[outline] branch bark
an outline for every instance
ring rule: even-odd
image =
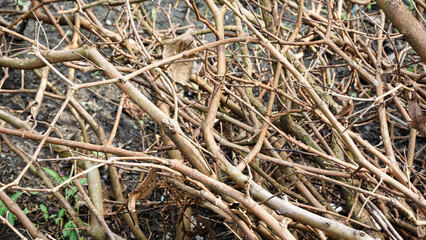
[[[378,0],[376,1],[379,6],[384,12],[386,16],[398,30],[400,33],[404,34],[404,37],[421,58],[425,64],[426,62],[426,29],[423,24],[418,21],[411,13],[407,8],[407,7],[402,0]]]

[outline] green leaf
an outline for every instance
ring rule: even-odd
[[[9,212],[7,218],[9,223],[13,226],[14,226],[15,221],[16,217],[13,213]]]
[[[99,75],[99,71],[95,71],[90,74],[92,75],[90,76],[95,77]]]
[[[67,199],[75,194],[77,191],[78,190],[76,186],[73,186],[73,187],[66,190],[66,196],[65,194],[66,199]]]
[[[59,174],[54,171],[44,167],[41,168],[44,170],[51,176],[59,183],[63,182],[63,181],[59,175]]]
[[[57,218],[61,218],[65,215],[66,211],[66,209],[62,208],[59,212]]]
[[[78,240],[78,236],[76,232],[74,231],[72,231],[69,237],[70,240]]]
[[[151,18],[154,19],[156,14],[156,9],[154,8],[152,8],[151,13]]]
[[[26,207],[23,211],[23,212],[26,216],[29,211]]]
[[[22,7],[26,4],[21,0],[18,0],[17,3],[17,5]]]
[[[70,236],[71,233],[76,231],[73,230],[74,226],[74,222],[71,220],[69,221],[65,224],[64,229],[68,229],[63,231],[63,236],[66,237]]]
[[[43,204],[40,204],[40,208],[43,213],[48,213],[47,207]]]
[[[0,215],[3,216],[7,210],[8,208],[6,206],[2,206],[1,208],[0,206]]]
[[[101,152],[97,152],[96,151],[92,152],[92,155],[96,157],[103,158],[107,157],[106,156],[105,153]]]
[[[87,183],[87,181],[88,183],[87,178],[84,178],[80,179],[80,184],[83,185]]]
[[[73,230],[64,230],[62,234],[63,234],[63,237],[66,237],[70,235]]]
[[[66,213],[66,209],[62,208],[59,212],[57,217],[55,219],[55,225],[58,225],[60,221],[65,214]]]
[[[49,217],[49,214],[45,213],[46,214],[43,214],[45,220],[47,221]]]
[[[3,206],[5,206],[3,202],[0,200],[0,204],[1,208]]]
[[[17,192],[11,195],[13,196],[10,197],[15,203],[19,197],[20,196],[24,193],[22,192]]]

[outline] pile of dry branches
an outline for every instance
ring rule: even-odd
[[[64,226],[56,233],[37,225],[42,220],[25,215],[25,204],[10,197],[11,193],[34,191],[53,196],[52,200],[67,212],[77,235],[89,236],[94,239],[149,238],[150,226],[142,221],[138,214],[143,207],[157,202],[164,213],[162,221],[164,238],[187,239],[193,236],[226,239],[328,239],[407,239],[426,236],[425,164],[425,121],[426,91],[425,70],[426,52],[423,1],[414,1],[409,8],[401,1],[342,1],[226,0],[184,1],[145,8],[142,0],[102,0],[96,1],[32,0],[30,5],[16,5],[14,9],[2,9],[0,67],[2,65],[0,123],[3,153],[19,157],[25,163],[17,176],[1,179],[0,198],[9,214],[13,213],[23,226],[18,227],[6,220],[6,213],[0,219],[24,239],[23,228],[34,238],[60,237]],[[93,95],[97,102],[116,104],[109,115],[94,115],[78,95],[106,87],[112,87],[118,97]],[[144,149],[121,148],[118,137],[130,122],[139,123]],[[187,9],[186,26],[174,23],[173,11],[183,6]],[[136,185],[123,184],[122,173],[141,173]],[[16,95],[28,96],[23,108],[14,107],[8,99]],[[40,178],[43,187],[25,185],[24,176]],[[83,201],[89,215],[84,217],[75,206],[76,199]],[[36,88],[26,88],[25,79],[31,75],[38,78]],[[155,136],[145,137],[149,122],[154,122],[159,131],[150,129]],[[63,117],[72,114],[74,127],[68,128]],[[153,192],[167,193],[168,200],[152,197]],[[24,139],[34,147],[26,149],[17,146]],[[75,199],[64,195],[66,188],[75,190]],[[195,207],[204,209],[205,219],[194,212]],[[27,25],[36,25],[31,35],[24,31]],[[21,81],[8,76],[22,71]],[[60,182],[50,170],[55,163]],[[52,38],[61,39],[56,46],[48,45]],[[54,106],[54,111],[43,109],[46,103]],[[107,17],[94,13],[94,9],[101,9]],[[167,217],[168,208],[177,212]],[[119,228],[111,222],[121,220]],[[212,227],[212,215],[218,228]],[[46,32],[50,24],[55,31]],[[159,24],[160,17],[166,20]]]

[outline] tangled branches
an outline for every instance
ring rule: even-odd
[[[33,0],[14,9],[1,9],[9,18],[1,18],[2,49],[0,59],[2,69],[0,123],[3,151],[10,159],[20,158],[22,168],[9,170],[1,179],[0,195],[3,205],[2,221],[24,239],[23,228],[34,238],[88,236],[94,239],[164,238],[188,239],[196,235],[206,238],[273,239],[325,238],[348,239],[403,239],[426,236],[424,186],[426,117],[423,113],[426,99],[424,66],[426,49],[423,10],[424,4],[419,1],[409,9],[400,1],[377,1],[377,5],[368,1],[284,1],[272,0],[232,1],[228,0],[199,2],[187,0],[173,4],[144,5],[141,0],[100,0],[87,4],[83,1]],[[25,205],[33,199],[39,201],[53,195],[51,209],[42,204]],[[58,231],[39,226],[42,211],[48,226],[55,224]],[[35,198],[31,194],[18,198],[24,192],[39,192]],[[14,218],[18,219],[22,226],[14,226]],[[387,15],[395,28],[384,19]],[[176,15],[186,9],[186,14]]]

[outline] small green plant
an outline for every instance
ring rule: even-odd
[[[63,182],[63,180],[58,173],[48,168],[43,167],[41,168],[45,171],[59,183],[59,184]]]
[[[56,225],[60,224],[62,219],[65,215],[66,213],[66,209],[62,208],[58,213],[58,214],[55,219],[55,225]]]
[[[53,214],[49,216],[47,208],[44,204],[40,204],[40,208],[46,221],[51,218],[55,218],[55,225],[61,225],[65,219],[69,220],[65,223],[62,233],[62,238],[72,240],[78,240],[78,235],[75,229],[76,224],[68,214],[66,209],[62,208],[57,215]],[[43,167],[43,171],[44,170],[60,184],[69,179],[73,175],[71,175],[74,171],[74,167],[72,167],[70,172],[70,176],[66,176],[62,178],[58,173],[48,168]],[[76,186],[72,184],[71,187],[64,186],[65,190],[65,198],[68,199],[73,196],[77,198],[76,194],[78,190]],[[82,177],[79,181],[81,185],[87,184],[87,179]]]
[[[68,180],[71,176],[66,176],[62,178],[58,173],[50,169],[43,167],[42,166],[43,170],[44,170],[60,184],[64,182],[64,180]],[[63,186],[65,187],[63,188],[67,188],[65,192],[65,198],[68,200],[71,196],[75,196],[75,195],[77,191],[77,187],[73,185],[70,187]],[[82,178],[79,180],[81,185],[83,185],[87,183],[87,179],[86,178]],[[74,171],[74,165],[71,169],[71,175]]]
[[[23,6],[27,3],[21,0],[18,0],[17,3],[18,6],[23,7],[25,7]]]
[[[65,219],[68,219],[63,228],[65,229],[62,232],[62,239],[66,239],[67,238],[70,240],[78,240],[78,235],[75,230],[74,228],[76,225],[74,221],[68,216],[66,209],[62,208],[58,213],[57,215],[53,215],[49,218],[55,218],[55,225],[62,225]]]
[[[58,214],[59,215],[53,214],[49,215],[49,212],[47,206],[43,204],[40,204],[39,206],[41,211],[43,212],[43,216],[46,222],[50,219],[54,218],[55,220],[55,225],[57,225],[61,222],[60,221],[64,215],[66,211],[66,209],[61,209]]]
[[[92,155],[96,157],[103,158],[107,157],[106,156],[105,153],[101,152],[97,152],[96,151],[92,152]]]
[[[62,234],[63,237],[66,238],[67,238],[68,236],[69,240],[78,240],[78,236],[76,230],[75,232],[74,228],[76,225],[74,221],[70,220],[65,224]]]
[[[406,69],[409,70],[407,71],[414,72],[416,67],[417,67],[417,64],[413,64],[415,65],[410,65],[410,67]]]
[[[43,213],[43,215],[46,221],[48,221],[49,216],[47,207],[43,204],[40,204],[40,209]]]
[[[16,218],[16,217],[13,213],[9,212],[7,215],[7,219],[9,223],[13,226],[15,222]],[[4,215],[8,209],[2,201],[0,199],[0,215],[3,216],[5,216]],[[10,197],[15,203],[19,197],[20,196],[24,193],[22,192],[16,192]],[[26,214],[28,213],[28,209],[24,209],[24,213]]]
[[[100,78],[99,74],[100,76],[100,72],[99,71],[95,71],[90,74],[92,76],[90,77]]]
[[[50,218],[55,218],[55,225],[60,225],[65,219],[69,220],[64,224],[64,230],[62,231],[62,235],[63,239],[78,240],[78,235],[74,228],[76,224],[68,214],[66,209],[62,208],[57,215],[55,214],[49,215],[47,208],[44,204],[40,204],[40,208],[46,221]],[[48,168],[43,167],[44,172],[45,171],[60,184],[67,180],[71,178],[72,174],[74,171],[74,165],[70,172],[70,176],[66,176],[62,178],[58,173]],[[65,198],[68,199],[73,196],[77,198],[76,194],[78,190],[76,186],[72,184],[71,187],[64,186],[65,190]],[[87,184],[87,178],[82,178],[79,180],[81,185]]]

